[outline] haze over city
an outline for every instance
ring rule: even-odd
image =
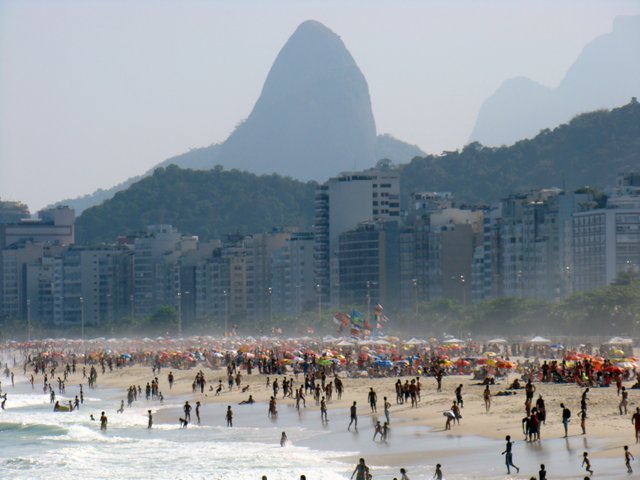
[[[640,13],[637,1],[506,2],[336,2],[203,2],[31,2],[0,2],[0,196],[26,202],[33,212],[49,203],[103,189],[143,172],[171,156],[225,140],[239,122],[248,116],[277,53],[301,21],[317,19],[340,36],[367,79],[378,133],[389,133],[430,153],[462,147],[468,140],[481,105],[507,79],[523,75],[546,86],[556,87],[587,42],[610,31],[615,17]]]

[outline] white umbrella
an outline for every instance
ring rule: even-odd
[[[463,340],[455,338],[453,338],[445,340],[441,343],[446,344],[454,344],[465,343]]]
[[[335,345],[338,346],[354,346],[354,344],[346,340],[342,340]]]
[[[551,340],[545,338],[540,336],[535,336],[531,340],[530,339],[528,343],[537,344],[547,344],[551,343]]]
[[[605,344],[610,345],[625,345],[632,344],[633,340],[631,339],[619,337],[613,337]]]
[[[418,339],[417,339],[414,337],[404,343],[406,345],[421,345],[426,343],[426,341]]]
[[[508,343],[506,339],[500,338],[495,338],[488,341],[487,340],[487,344],[504,344]]]

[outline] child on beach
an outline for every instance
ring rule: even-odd
[[[508,472],[510,475],[510,467],[516,468],[518,474],[520,468],[513,464],[512,459],[512,448],[513,442],[511,442],[511,438],[508,434],[505,438],[506,442],[506,446],[505,451],[502,452],[502,455],[506,455],[505,457],[505,461]]]
[[[586,453],[585,451],[583,454],[583,457],[582,466],[584,466],[586,471],[590,474],[588,475],[593,475],[593,471],[591,468],[590,460],[589,460],[587,451]]]
[[[635,459],[634,458],[633,456],[629,451],[629,449],[627,445],[625,445],[624,448],[625,465],[626,465],[628,473],[632,473],[633,471],[631,465],[631,461]]]

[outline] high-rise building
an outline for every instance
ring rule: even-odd
[[[626,273],[640,273],[640,183],[638,174],[620,175],[617,187],[611,191],[605,208],[601,208],[577,213],[573,217],[573,263],[571,271],[573,287],[576,291],[589,291],[609,285],[620,275]]]
[[[4,224],[0,223],[0,248],[4,248],[18,242],[25,240],[33,242],[47,242],[65,246],[75,243],[75,214],[73,210],[65,206],[61,206],[43,210],[38,213],[39,218],[35,220],[24,218],[15,223]]]
[[[336,304],[339,297],[338,286],[339,267],[337,262],[338,256],[339,237],[342,233],[356,228],[359,223],[369,221],[377,221],[400,220],[400,194],[399,173],[392,171],[367,170],[362,172],[349,172],[330,179],[316,190],[314,231],[315,235],[314,267],[316,283],[321,300],[325,304],[331,303]]]

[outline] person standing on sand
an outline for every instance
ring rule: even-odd
[[[511,438],[508,434],[505,438],[506,442],[506,447],[502,454],[505,455],[505,462],[509,475],[510,473],[510,467],[516,468],[518,474],[520,468],[513,464],[512,457],[512,450],[513,442],[511,442]]]
[[[400,480],[410,480],[410,479],[407,474],[405,468],[401,468],[400,470],[400,474],[401,474]]]
[[[197,401],[196,404],[195,412],[197,420],[198,425],[199,424],[201,423],[200,414],[200,408],[201,404],[200,401]]]
[[[377,395],[375,391],[374,392],[373,387],[370,387],[370,390],[368,394],[368,399],[371,409],[372,413],[377,411]]]
[[[432,478],[432,480],[442,480],[443,478],[443,474],[441,468],[441,464],[437,464],[436,467],[434,475]]]
[[[355,424],[355,429],[357,432],[357,411],[356,402],[355,400],[350,408],[350,422],[348,427],[348,431],[350,431],[351,424]]]
[[[152,411],[150,410],[148,410],[148,429],[151,429],[153,424],[153,420]]]
[[[631,465],[631,461],[635,459],[634,458],[633,456],[629,451],[629,447],[625,445],[624,448],[625,465],[626,465],[628,474],[629,473],[633,473],[633,471]]]
[[[389,410],[391,406],[390,402],[388,401],[386,395],[384,398],[384,413],[387,423],[390,424],[390,410]]]
[[[483,397],[485,406],[485,409],[486,413],[489,413],[491,405],[491,395],[489,385],[487,384],[483,393]]]
[[[635,428],[635,433],[636,443],[640,443],[640,407],[638,407],[633,415],[631,419],[632,424],[634,424]]]

